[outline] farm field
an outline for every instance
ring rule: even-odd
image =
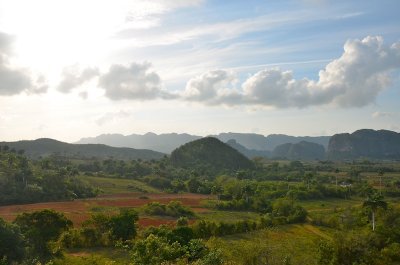
[[[203,212],[208,210],[200,206],[203,200],[213,199],[212,195],[193,194],[189,193],[179,194],[153,193],[116,193],[114,194],[106,194],[93,198],[62,202],[50,202],[30,204],[20,205],[0,206],[0,217],[8,221],[13,221],[18,214],[25,212],[31,212],[46,209],[52,209],[64,213],[73,222],[75,227],[80,227],[82,223],[89,218],[91,213],[101,212],[106,213],[116,213],[119,208],[129,207],[130,208],[138,208],[150,202],[158,202],[166,204],[172,201],[180,201],[183,205],[191,207],[194,212]],[[157,226],[163,224],[171,224],[175,222],[175,219],[164,217],[151,217],[141,215],[139,221],[139,226]]]

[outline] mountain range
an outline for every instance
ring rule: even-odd
[[[145,160],[160,159],[166,154],[150,150],[129,148],[123,147],[113,147],[102,144],[71,144],[47,138],[42,138],[35,140],[28,140],[13,142],[0,142],[0,146],[8,146],[9,149],[13,149],[17,151],[22,150],[29,157],[35,159],[52,155],[54,154],[74,158],[94,158],[92,157],[103,159],[111,158],[124,160],[141,159]]]
[[[337,134],[331,137],[327,152],[327,157],[330,159],[349,159],[362,158],[385,159],[400,159],[400,133],[387,130],[380,130],[362,129],[349,134],[350,133]]]
[[[327,136],[313,137],[299,137],[284,135],[271,135],[265,136],[258,134],[222,133],[214,136],[221,141],[235,149],[248,158],[260,157],[289,159],[294,160],[302,160],[329,159],[333,160],[367,158],[376,159],[400,159],[400,133],[386,130],[379,130],[363,129],[350,133],[335,134],[331,137]],[[119,134],[108,134],[90,138],[84,138],[75,144],[71,144],[51,139],[44,138],[31,141],[5,142],[0,142],[0,146],[7,146],[11,149],[24,150],[27,155],[32,158],[44,157],[53,154],[78,158],[90,158],[94,157],[102,159],[110,158],[127,160],[134,159],[141,159],[146,160],[162,158],[165,154],[169,154],[174,150],[186,144],[197,140],[212,137],[204,137],[193,135],[172,133],[159,135],[152,133],[142,135],[134,134],[126,136]]]
[[[116,147],[128,147],[142,149],[148,149],[166,153],[171,153],[175,149],[184,144],[202,138],[201,136],[186,134],[168,133],[170,134],[157,134],[149,132],[143,135],[133,134],[125,136],[120,134],[104,134],[94,137],[83,138],[76,142],[78,144],[104,144]],[[280,134],[274,134],[266,136],[260,134],[248,133],[230,133],[221,133],[217,135],[209,135],[227,143],[230,140],[234,140],[240,145],[249,151],[247,152],[254,153],[253,151],[267,151],[260,156],[268,156],[267,154],[275,149],[279,145],[289,143],[297,143],[304,141],[320,144],[327,150],[330,136],[319,136],[315,137],[307,136],[291,136]]]

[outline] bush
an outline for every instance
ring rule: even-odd
[[[273,209],[272,213],[275,218],[286,218],[286,223],[301,223],[305,221],[307,216],[307,212],[304,208],[299,205],[294,204],[294,203],[289,200],[285,199],[277,199],[273,205]]]
[[[169,216],[174,217],[193,217],[194,213],[190,208],[183,206],[181,202],[177,201],[172,201],[167,204],[167,205],[159,203],[160,202],[153,202],[146,204],[143,208],[145,213],[149,215]]]

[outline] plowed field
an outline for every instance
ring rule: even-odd
[[[30,212],[45,209],[52,209],[56,211],[64,213],[67,217],[73,221],[75,227],[79,227],[82,223],[84,221],[88,219],[93,209],[104,207],[139,207],[151,202],[167,203],[171,201],[180,201],[184,205],[189,207],[196,212],[203,212],[208,210],[203,208],[199,204],[202,200],[214,198],[213,196],[197,194],[158,194],[128,193],[119,194],[103,195],[94,198],[63,202],[51,202],[30,204],[20,205],[0,206],[0,216],[7,221],[13,221],[18,214],[25,212]],[[139,219],[139,226],[157,226],[161,224],[172,224],[176,221],[173,219],[156,219],[145,217]]]

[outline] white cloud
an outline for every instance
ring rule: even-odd
[[[184,25],[164,31],[155,30],[151,31],[142,31],[138,30],[134,27],[125,27],[114,35],[118,38],[131,39],[128,46],[143,47],[161,45],[169,45],[190,40],[202,40],[207,39],[207,43],[211,40],[216,42],[233,39],[247,33],[266,31],[276,29],[276,27],[308,21],[319,19],[321,19],[320,15],[315,15],[308,11],[297,11],[295,12],[291,12],[272,14],[262,16],[238,19],[230,21],[197,25]]]
[[[96,124],[100,126],[101,126],[107,123],[117,120],[126,118],[132,115],[128,112],[122,110],[118,112],[110,112],[103,115],[99,118],[96,120]]]
[[[395,115],[395,113],[389,112],[385,112],[377,111],[373,113],[372,112],[371,117],[376,119],[381,118],[391,117]]]
[[[101,75],[99,79],[99,86],[105,90],[105,96],[112,100],[134,99],[143,100],[153,99],[161,97],[164,98],[164,97],[168,98],[169,94],[165,91],[162,90],[161,84],[161,80],[158,74],[150,71],[150,63],[145,63],[141,64],[137,63],[132,63],[128,66],[116,64],[111,66],[108,72]]]
[[[32,81],[33,77],[29,70],[16,66],[12,65],[10,62],[10,57],[12,56],[12,52],[13,36],[0,32],[0,95],[9,96],[19,94],[22,92],[32,93],[34,94],[43,93],[47,91],[47,86],[46,81],[43,76],[39,76],[36,81]]]
[[[247,104],[283,108],[295,107],[302,108],[310,106],[330,104],[342,107],[361,107],[374,102],[379,93],[391,83],[390,72],[400,68],[400,42],[389,46],[384,45],[382,37],[368,37],[361,40],[348,40],[344,46],[344,52],[341,57],[329,63],[324,69],[320,71],[318,80],[300,79],[295,79],[291,71],[282,71],[275,68],[260,71],[247,79],[242,85],[242,91],[231,91],[227,93],[219,93],[218,84],[230,83],[232,76],[220,70],[216,83],[210,82],[207,88],[207,82],[199,82],[199,76],[189,80],[184,94],[190,94],[194,91],[203,91],[207,97],[213,96],[212,103],[218,102],[228,105]],[[198,97],[197,100],[204,101],[203,97]],[[193,84],[200,84],[197,89]],[[191,100],[197,98],[192,96]]]
[[[155,0],[151,1],[143,0],[138,0],[140,1],[135,1],[134,5],[132,5],[126,15],[125,23],[122,28],[129,29],[145,29],[158,26],[160,23],[161,18],[160,16],[168,12],[181,8],[195,6],[201,4],[204,0],[189,0],[191,1],[183,0]]]
[[[187,83],[186,88],[183,94],[183,98],[190,101],[198,101],[210,103],[218,103],[215,100],[227,94],[230,89],[229,88],[237,81],[233,73],[222,70],[213,70],[202,74],[192,79]]]
[[[80,86],[89,81],[100,74],[98,68],[93,68],[89,67],[82,70],[78,65],[72,65],[74,66],[65,67],[63,70],[62,75],[62,79],[60,83],[57,88],[57,90],[63,93],[68,93],[75,88],[79,87]]]

